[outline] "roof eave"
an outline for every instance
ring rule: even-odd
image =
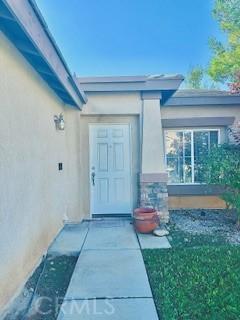
[[[184,79],[183,76],[174,77],[170,78],[171,77],[164,77],[155,79],[151,79],[141,76],[143,77],[125,77],[129,79],[124,79],[124,77],[119,77],[113,78],[109,77],[105,77],[102,79],[97,77],[95,78],[78,78],[79,82],[81,86],[85,92],[118,92],[147,91],[162,91],[167,90],[174,92],[178,89]]]
[[[23,55],[36,71],[64,103],[76,107],[81,110],[83,104],[87,102],[87,98],[76,81],[71,74],[65,62],[48,29],[43,28],[44,21],[42,21],[40,16],[36,12],[37,8],[33,1],[24,1],[20,2],[15,0],[0,0],[0,15],[1,29],[7,37]]]

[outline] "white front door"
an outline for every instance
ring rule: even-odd
[[[90,127],[90,174],[91,196],[91,214],[122,214],[131,213],[132,208],[131,201],[131,176],[130,153],[130,132],[128,124],[92,124]]]

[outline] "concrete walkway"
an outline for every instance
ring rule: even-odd
[[[129,220],[113,219],[107,220],[97,220],[89,222],[87,230],[86,225],[78,229],[78,233],[71,237],[69,236],[71,242],[74,238],[78,239],[78,246],[81,250],[70,284],[61,308],[58,320],[74,320],[78,319],[85,320],[107,319],[116,320],[158,320],[158,318],[143,260],[137,237]],[[58,241],[57,246],[61,245]]]

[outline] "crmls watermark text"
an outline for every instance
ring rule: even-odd
[[[100,299],[82,300],[70,300],[64,301],[64,299],[59,297],[54,300],[46,296],[47,297],[41,297],[37,298],[34,302],[34,306],[32,311],[34,314],[43,315],[41,316],[53,315],[57,316],[59,312],[63,315],[90,315],[103,316],[109,317],[115,313],[115,309],[112,303],[112,300],[108,299],[104,299],[98,300]]]

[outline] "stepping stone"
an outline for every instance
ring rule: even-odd
[[[125,222],[123,220],[121,224],[112,226],[111,228],[107,227],[105,228],[103,224],[91,222],[90,229],[88,234],[83,248],[84,250],[89,249],[139,249],[139,244],[135,233],[132,226],[129,221]]]
[[[63,303],[60,313],[57,320],[97,320],[95,319],[104,320],[108,319],[115,320],[158,320],[156,309],[152,298],[147,299],[145,298],[142,299],[116,299],[112,300],[108,299],[98,300],[88,300],[80,301],[75,300]]]
[[[169,235],[169,231],[168,231],[164,229],[155,229],[153,232],[154,235],[160,237],[166,236]]]
[[[138,238],[140,243],[141,249],[166,249],[171,248],[171,246],[167,238],[168,237],[159,237],[155,236],[152,234],[138,234]]]
[[[86,235],[88,231],[88,225],[89,223],[85,221],[81,222],[83,223],[77,224],[67,224],[65,225],[51,245],[48,251],[48,254],[55,255],[63,254],[70,255],[79,255],[79,251],[80,252],[84,242]]]
[[[142,256],[140,250],[83,250],[81,253],[77,263],[68,289],[64,300],[88,299],[95,298],[124,298],[152,297],[152,295],[145,268]]]

